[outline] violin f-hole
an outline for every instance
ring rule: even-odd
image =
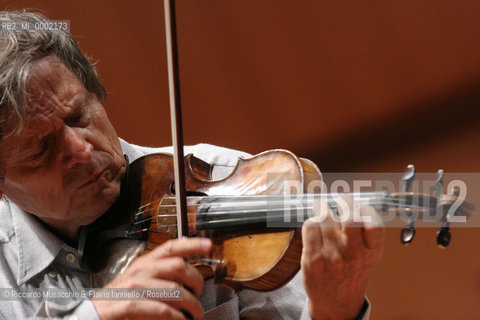
[[[189,196],[207,196],[209,195],[203,192],[195,191],[186,190],[186,195]],[[171,193],[174,195],[175,195],[175,182],[173,182],[170,186],[169,188]]]

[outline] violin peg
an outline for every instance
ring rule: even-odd
[[[415,166],[412,164],[411,164],[407,166],[405,171],[401,179],[401,192],[408,192],[415,178]]]
[[[450,224],[446,218],[443,221],[441,228],[437,232],[437,242],[438,246],[442,249],[445,249],[449,244],[451,240],[451,234],[449,230],[449,226]]]
[[[444,249],[448,246],[451,240],[451,234],[449,230],[449,227],[442,227],[441,229],[437,231],[437,243],[439,247],[439,248]]]
[[[442,217],[443,222],[442,227],[437,232],[437,238],[436,240],[439,248],[444,249],[449,245],[451,237],[449,230],[449,224],[447,220],[443,215],[444,208],[438,205],[443,188],[443,180],[444,172],[441,168],[437,173],[437,179],[434,186],[434,195],[437,201],[437,214],[441,214],[443,218]]]
[[[458,186],[456,186],[451,189],[451,194],[457,197],[460,195],[460,187]]]
[[[401,243],[405,246],[409,246],[413,239],[415,235],[415,229],[411,227],[406,227],[402,229],[400,237],[401,239]]]
[[[437,172],[437,179],[434,185],[434,195],[437,200],[438,201],[443,189],[443,183],[444,171],[441,169],[440,168]]]
[[[409,191],[413,182],[415,178],[415,165],[411,164],[407,166],[405,171],[401,179],[401,184],[400,188],[401,192],[405,193]],[[412,217],[408,217],[406,227],[402,229],[400,237],[401,243],[407,247],[412,241],[415,235],[414,222],[416,221]]]

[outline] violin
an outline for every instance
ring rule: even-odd
[[[176,36],[174,0],[164,0],[172,128],[174,155],[160,153],[144,156],[134,161],[128,168],[119,199],[108,212],[92,224],[81,228],[78,248],[80,265],[93,273],[93,287],[102,287],[127,268],[135,258],[174,238],[199,236],[211,238],[214,249],[207,255],[190,257],[189,262],[197,268],[205,279],[212,279],[236,291],[247,289],[262,291],[274,290],[286,284],[299,271],[302,246],[300,229],[301,223],[313,214],[313,202],[323,197],[334,210],[336,205],[334,199],[338,194],[307,192],[310,185],[323,180],[317,165],[309,160],[298,157],[289,151],[281,150],[266,151],[248,159],[239,159],[235,168],[229,176],[219,180],[212,179],[212,166],[191,155],[183,156],[183,140],[180,101],[178,59]],[[434,196],[408,192],[414,174],[414,168],[409,166],[402,180],[402,189],[400,193],[375,192],[350,194],[356,202],[372,205],[379,211],[403,216],[407,223],[401,234],[401,242],[409,245],[415,234],[414,224],[416,219],[429,215],[433,212],[439,213],[442,224],[437,236],[438,245],[445,247],[449,244],[451,236],[449,229],[450,218],[457,214],[468,216],[472,206],[460,199],[458,189],[448,195],[441,194],[443,171],[439,172]],[[285,187],[287,181],[301,186],[300,190]],[[293,215],[297,218],[294,224],[290,219]]]
[[[322,181],[322,175],[314,163],[284,150],[270,150],[247,159],[240,158],[236,166],[228,176],[219,180],[212,179],[212,166],[192,155],[184,157],[188,230],[188,237],[209,237],[213,243],[213,249],[208,255],[191,257],[188,261],[200,271],[205,280],[212,279],[236,291],[247,289],[262,291],[274,290],[286,284],[299,271],[302,248],[300,223],[313,215],[313,201],[325,198],[334,210],[338,194],[316,193],[306,193],[310,186]],[[93,287],[102,287],[124,270],[135,258],[152,250],[163,243],[178,236],[175,190],[174,163],[172,155],[163,153],[146,155],[134,161],[130,166],[122,188],[120,199],[99,221],[81,230],[79,253],[81,263],[93,272]],[[402,230],[402,243],[407,244],[413,240],[413,221],[440,211],[440,220],[444,222],[437,238],[439,245],[447,246],[450,240],[448,221],[453,214],[467,216],[472,207],[454,194],[440,194],[441,180],[439,179],[433,196],[405,191],[399,193],[373,192],[351,194],[356,203],[373,205],[378,211],[392,213],[398,216],[404,215],[408,225]],[[413,167],[409,167],[404,177],[405,186],[411,182]],[[462,204],[454,211],[450,210],[459,199]],[[301,185],[302,189],[287,187],[292,184]],[[293,198],[291,192],[297,193]]]

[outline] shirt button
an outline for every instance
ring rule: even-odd
[[[75,315],[71,316],[70,315],[69,320],[79,320],[79,318]]]
[[[68,253],[66,256],[66,260],[71,263],[75,262],[76,258],[75,254],[73,253]]]
[[[57,276],[57,272],[55,271],[50,271],[49,270],[48,275],[50,278],[55,278]]]

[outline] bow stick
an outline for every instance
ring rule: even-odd
[[[178,58],[178,53],[176,29],[175,10],[175,0],[164,0],[164,8],[165,20],[167,60],[170,104],[171,125],[172,135],[172,143],[174,150],[174,167],[175,189],[177,216],[177,226],[178,238],[180,238],[188,236],[188,220],[186,206],[186,197],[185,178],[184,161],[183,136],[181,106],[180,85]]]

